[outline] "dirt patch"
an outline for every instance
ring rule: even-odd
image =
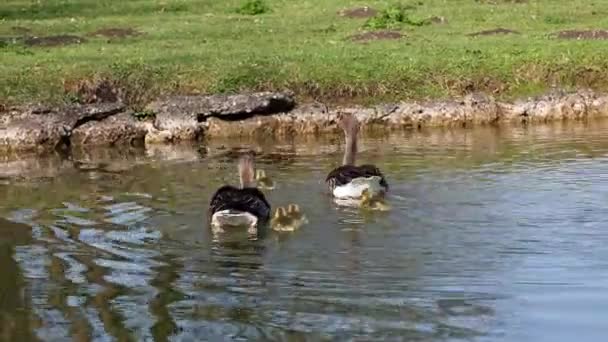
[[[608,40],[608,30],[567,30],[565,31],[561,31],[555,34],[556,37],[560,39],[566,39],[589,40]]]
[[[94,79],[85,79],[64,81],[64,90],[66,94],[72,96],[74,101],[84,104],[107,102],[119,102],[119,91],[115,83],[108,79],[104,78],[96,78]]]
[[[10,28],[15,34],[26,35],[30,33],[31,33],[31,29],[30,29],[26,27],[18,26],[14,26]]]
[[[385,30],[380,31],[371,31],[358,34],[350,36],[349,39],[354,42],[367,42],[377,40],[394,40],[401,39],[404,35],[397,31]]]
[[[31,46],[50,47],[61,46],[75,44],[79,44],[87,41],[85,39],[74,35],[53,35],[55,36],[37,37],[30,37],[25,39],[24,42],[26,45]]]
[[[375,16],[378,12],[378,11],[372,8],[365,6],[363,7],[353,8],[349,9],[345,9],[338,12],[339,15],[344,17],[353,18],[369,18]]]
[[[125,38],[129,37],[138,36],[142,34],[142,33],[132,28],[119,28],[113,27],[115,28],[106,28],[100,29],[89,34],[91,36],[100,36],[108,38]]]
[[[520,34],[520,32],[514,30],[502,28],[495,28],[497,29],[486,30],[468,34],[467,36],[473,37],[482,36],[502,35],[511,34]]]
[[[475,77],[460,79],[438,79],[438,83],[442,85],[451,95],[458,96],[475,93],[479,93],[479,92],[488,94],[497,95],[503,93],[508,90],[508,85],[499,79],[488,77],[479,76]]]

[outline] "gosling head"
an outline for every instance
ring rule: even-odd
[[[361,200],[366,203],[371,201],[372,199],[372,197],[369,191],[369,189],[364,189],[361,194]]]
[[[261,169],[257,169],[259,170],[256,170],[256,179],[259,179],[257,180],[264,178],[266,178],[266,175],[265,170]]]
[[[283,207],[278,207],[275,212],[274,217],[276,219],[278,219],[283,218],[287,216],[286,209]]]
[[[300,209],[298,205],[296,204],[289,204],[288,207],[287,212],[290,214],[298,214],[300,213]]]

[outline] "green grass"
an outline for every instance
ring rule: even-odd
[[[270,12],[270,9],[266,3],[262,0],[247,0],[241,7],[236,10],[236,13],[246,15],[258,15]]]
[[[522,4],[507,1],[447,0],[422,0],[401,2],[320,0],[265,0],[263,14],[252,6],[256,15],[238,14],[238,9],[247,8],[247,0],[44,0],[3,0],[0,4],[0,36],[15,36],[12,26],[29,27],[34,34],[72,34],[84,36],[89,40],[85,44],[47,48],[8,43],[0,44],[0,103],[16,103],[28,101],[66,101],[74,97],[66,92],[66,85],[85,79],[108,78],[131,93],[131,102],[140,104],[160,94],[233,92],[245,90],[294,90],[299,97],[346,102],[375,102],[395,99],[444,97],[474,91],[486,91],[502,97],[522,96],[542,92],[553,86],[608,89],[608,41],[579,41],[553,39],[549,34],[566,29],[608,28],[608,3],[595,0],[531,0]],[[375,41],[363,44],[350,41],[347,37],[365,30],[383,27],[381,15],[387,16],[389,27],[400,30],[407,37],[396,41]],[[89,32],[108,27],[135,27],[145,35],[118,40],[87,36]],[[381,11],[379,19],[354,19],[337,16],[339,9],[368,5]],[[472,37],[466,34],[499,27],[514,29],[522,34]],[[411,25],[424,22],[433,16],[444,16],[448,24]],[[401,14],[391,11],[397,5],[405,9]]]

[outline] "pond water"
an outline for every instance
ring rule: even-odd
[[[601,122],[505,129],[487,128],[472,130],[393,134],[385,138],[363,138],[359,161],[376,163],[384,171],[391,186],[389,212],[366,213],[352,208],[340,208],[325,193],[324,175],[341,161],[340,140],[251,143],[235,140],[199,148],[175,147],[161,156],[149,152],[96,163],[78,161],[42,162],[27,175],[16,171],[0,178],[0,334],[2,340],[187,341],[259,340],[312,341],[326,340],[491,341],[604,341],[608,329],[608,124]],[[299,203],[311,223],[292,233],[269,232],[255,240],[238,231],[214,236],[206,225],[206,209],[213,191],[225,182],[237,183],[235,145],[257,149],[257,165],[278,183],[278,189],[265,192],[273,206]]]

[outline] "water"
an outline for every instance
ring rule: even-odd
[[[336,206],[324,193],[323,176],[341,160],[338,140],[260,143],[252,146],[259,152],[258,163],[278,184],[278,189],[267,194],[274,206],[298,202],[311,222],[293,234],[268,234],[252,241],[239,231],[214,237],[206,227],[206,207],[213,191],[224,182],[236,183],[234,146],[245,146],[242,141],[215,142],[207,148],[166,148],[142,155],[135,152],[94,162],[85,154],[77,161],[36,161],[34,167],[3,163],[0,184],[0,331],[1,340],[185,341],[266,340],[551,341],[604,341],[608,306],[608,124],[600,122],[511,129],[485,129],[394,134],[385,138],[363,139],[360,160],[378,164],[385,172],[390,183],[392,212],[371,214]]]

